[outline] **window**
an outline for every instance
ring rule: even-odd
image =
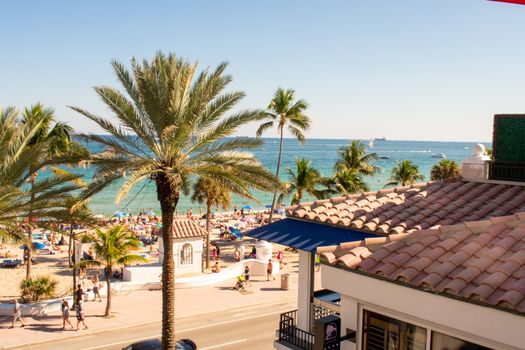
[[[444,334],[438,332],[432,331],[432,345],[431,349],[434,350],[491,350],[489,348],[482,346],[463,340]]]
[[[193,264],[193,249],[191,244],[187,243],[185,243],[182,247],[180,255],[180,264],[183,265]]]
[[[363,326],[363,350],[426,350],[426,338],[427,330],[421,327],[370,311],[364,309]]]

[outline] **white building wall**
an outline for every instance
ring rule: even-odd
[[[184,239],[175,239],[173,246],[174,253],[175,273],[177,275],[202,272],[203,239],[204,238],[186,238]],[[193,249],[193,264],[180,265],[180,257],[182,248],[185,243],[191,244]],[[163,248],[162,237],[159,240],[159,263],[163,264],[162,263],[164,256],[163,252]]]
[[[346,334],[346,329],[358,331],[358,321],[358,305],[357,301],[347,296],[341,295],[341,334],[344,335]],[[341,350],[356,350],[356,344],[349,341],[343,341],[341,344]]]
[[[311,302],[313,292],[314,266],[314,254],[299,249],[298,287],[298,296],[297,327],[302,330],[310,332],[311,312]]]
[[[343,350],[360,349],[361,319],[360,313],[363,307],[374,311],[425,327],[429,330],[434,330],[489,347],[497,349],[525,349],[525,317],[491,308],[417,290],[338,268],[322,265],[322,287],[338,292],[342,295],[341,303],[343,332],[348,328],[358,331],[357,344],[353,345],[346,341],[341,344]]]

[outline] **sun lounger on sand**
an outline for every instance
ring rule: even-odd
[[[16,268],[17,266],[22,264],[22,261],[18,259],[4,259],[2,263],[2,267],[7,268]]]

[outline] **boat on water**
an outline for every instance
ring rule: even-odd
[[[432,154],[431,157],[434,158],[446,158],[447,156],[443,153],[434,153],[436,154]]]
[[[368,146],[370,147],[368,148],[373,148],[374,146],[374,139],[370,139],[369,142]]]
[[[468,150],[470,148],[468,146],[464,146],[463,148],[464,150]]]
[[[382,137],[380,138],[375,138],[375,141],[387,141],[386,137]]]
[[[383,159],[390,159],[390,157],[388,156],[381,156],[378,158]]]

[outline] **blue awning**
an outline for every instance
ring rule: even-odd
[[[335,245],[345,242],[359,241],[371,237],[377,237],[378,235],[358,231],[314,222],[303,221],[290,218],[287,218],[270,224],[259,227],[244,233],[246,236],[284,245],[290,247],[305,251],[315,252],[317,247]]]

